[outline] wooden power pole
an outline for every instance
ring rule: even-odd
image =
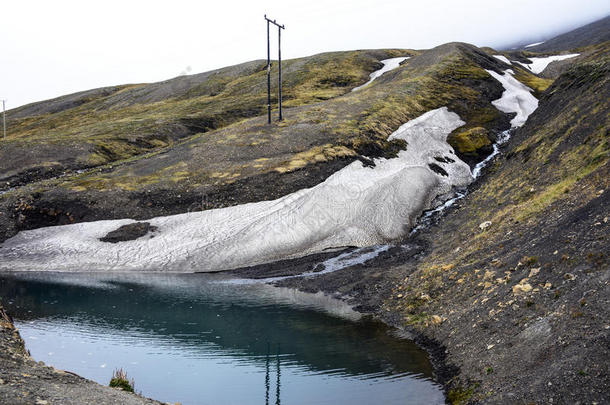
[[[278,23],[274,20],[269,19],[265,14],[265,19],[267,23],[267,101],[268,123],[271,124],[271,73],[270,50],[270,24],[275,24],[278,28],[278,51],[279,73],[278,93],[279,111],[279,121],[282,121],[282,81],[281,58],[281,30],[286,28]]]

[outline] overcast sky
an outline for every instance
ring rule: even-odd
[[[131,1],[14,0],[2,2],[0,32],[2,39],[0,62],[0,98],[7,99],[7,108],[86,89],[118,84],[159,81],[187,73],[197,73],[266,56],[266,28],[263,17],[265,13],[287,26],[282,36],[283,58],[299,57],[327,51],[393,47],[423,49],[452,41],[465,41],[481,46],[501,47],[521,40],[537,41],[569,28],[574,28],[610,14],[610,0],[515,0],[505,1],[483,0],[430,0],[424,1],[392,0],[353,0],[181,1]],[[277,35],[274,29],[272,54],[277,55]]]

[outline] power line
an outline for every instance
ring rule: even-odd
[[[271,90],[270,77],[271,73],[270,52],[270,24],[275,24],[278,28],[278,51],[279,73],[278,97],[279,107],[279,121],[282,121],[282,82],[281,59],[281,30],[286,28],[278,23],[274,20],[268,19],[265,13],[264,17],[267,23],[267,99],[268,119],[268,123],[271,124],[271,96],[270,94]]]

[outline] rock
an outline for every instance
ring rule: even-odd
[[[486,270],[484,275],[483,279],[486,280],[492,279],[495,275],[495,271],[492,271]]]
[[[422,293],[419,298],[420,300],[425,301],[430,301],[431,299],[431,298],[428,294]]]
[[[146,235],[150,232],[153,232],[157,230],[157,227],[151,226],[149,222],[137,222],[122,226],[115,230],[110,232],[105,236],[98,239],[103,242],[116,243],[126,241],[134,240]]]
[[[491,226],[492,224],[492,222],[490,221],[485,221],[479,225],[479,227],[481,230],[485,230]]]
[[[430,320],[431,324],[436,325],[437,325],[441,324],[444,320],[443,318],[437,315],[432,315],[430,318]]]
[[[529,292],[532,290],[532,286],[527,282],[529,278],[524,278],[517,284],[512,288],[513,293],[516,295]]]
[[[528,277],[530,278],[538,274],[541,268],[539,267],[537,268],[533,268],[531,269]]]

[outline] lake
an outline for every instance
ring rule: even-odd
[[[162,401],[189,404],[443,404],[444,400],[441,386],[432,380],[432,368],[426,353],[379,322],[361,318],[345,304],[327,297],[237,280],[214,274],[163,274],[15,273],[0,275],[0,296],[3,304],[13,316],[27,347],[35,359],[107,385],[114,369],[123,368],[135,382],[135,389],[143,395]]]

